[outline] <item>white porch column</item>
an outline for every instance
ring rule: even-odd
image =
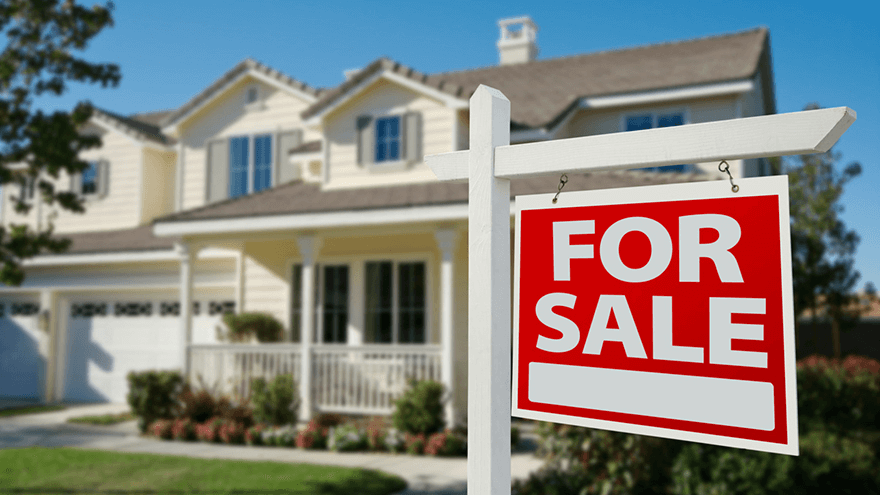
[[[446,412],[447,426],[453,427],[456,419],[454,380],[454,338],[453,315],[454,280],[453,276],[454,270],[454,250],[459,234],[455,229],[440,229],[434,233],[441,253],[440,278],[440,328],[442,356],[441,361],[441,379],[447,393]]]
[[[180,330],[180,344],[182,375],[184,380],[188,380],[190,367],[189,358],[189,347],[192,341],[193,278],[195,251],[191,245],[183,242],[175,243],[175,249],[179,257],[180,266],[179,293],[180,308],[179,312]]]
[[[302,260],[301,283],[301,326],[300,330],[301,348],[301,379],[299,385],[301,399],[300,420],[310,420],[313,410],[312,397],[312,353],[311,346],[314,335],[314,317],[315,305],[314,298],[315,266],[316,254],[320,247],[320,240],[313,236],[300,236],[297,241]]]

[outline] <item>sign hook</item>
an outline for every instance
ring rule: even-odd
[[[722,160],[718,166],[719,171],[723,173],[727,173],[731,186],[731,191],[735,193],[739,192],[739,186],[734,183],[732,175],[729,170],[729,165],[726,160]],[[555,204],[555,199],[554,202]]]
[[[557,192],[552,201],[553,204],[557,204],[558,198],[563,188],[568,181],[568,179],[567,174],[563,173],[560,178],[558,186]]]

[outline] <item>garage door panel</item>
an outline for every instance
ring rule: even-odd
[[[0,397],[10,397],[39,398],[41,394],[43,374],[45,367],[45,360],[40,351],[40,347],[45,335],[38,329],[37,318],[33,316],[9,315],[13,303],[4,300],[1,304],[0,317]]]
[[[173,295],[156,297],[155,293],[148,296],[132,294],[114,299],[101,300],[99,296],[71,300],[71,309],[68,319],[69,346],[67,383],[64,395],[72,400],[125,402],[128,389],[126,376],[129,372],[156,369],[181,369],[179,305]],[[209,325],[211,329],[211,342],[215,342],[213,329],[220,321],[220,314],[212,314],[193,317],[194,343],[199,343],[201,339],[195,337],[198,320],[204,320],[201,326]],[[210,301],[198,301],[201,308],[229,306],[227,301],[218,302]],[[99,361],[92,362],[97,355]]]

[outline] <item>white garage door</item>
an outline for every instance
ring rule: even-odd
[[[45,361],[39,349],[46,345],[47,334],[38,329],[39,298],[33,297],[8,298],[0,299],[0,397],[40,398],[45,367]]]
[[[132,295],[113,299],[95,297],[87,298],[80,297],[70,301],[68,319],[68,352],[65,394],[66,400],[92,402],[125,402],[128,391],[127,374],[131,371],[181,369],[179,314],[179,303],[173,293],[166,297]],[[232,309],[228,301],[195,301],[199,313],[193,317],[194,342],[203,341],[203,326],[211,328],[220,321],[220,316],[224,309]]]

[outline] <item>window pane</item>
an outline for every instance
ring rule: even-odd
[[[89,162],[89,166],[82,172],[82,188],[81,190],[84,195],[97,193],[98,189],[98,162]]]
[[[292,267],[291,282],[291,319],[290,323],[291,333],[291,342],[301,342],[300,336],[302,316],[302,264],[297,264]]]
[[[400,160],[400,116],[388,117],[376,119],[375,162]]]
[[[323,343],[347,343],[348,303],[348,267],[344,265],[338,266],[324,266],[323,337]]]
[[[652,114],[647,114],[645,115],[640,115],[627,117],[626,122],[626,130],[630,131],[646,129],[650,129],[652,126]]]
[[[272,154],[272,135],[260,135],[254,137],[254,165],[255,169],[254,174],[254,186],[253,191],[256,192],[269,188],[271,184]]]
[[[230,198],[246,195],[248,190],[248,160],[249,156],[248,149],[248,143],[249,137],[235,137],[230,139],[230,152],[229,161],[230,170],[229,193]]]
[[[366,285],[365,289],[366,295],[365,320],[365,343],[392,343],[392,266],[391,262],[367,262],[366,267]]]
[[[398,267],[398,286],[399,292],[398,299],[399,343],[424,343],[426,338],[425,331],[425,263],[400,263]]]
[[[674,114],[662,115],[658,116],[658,127],[667,127],[683,125],[683,115],[679,113]]]

